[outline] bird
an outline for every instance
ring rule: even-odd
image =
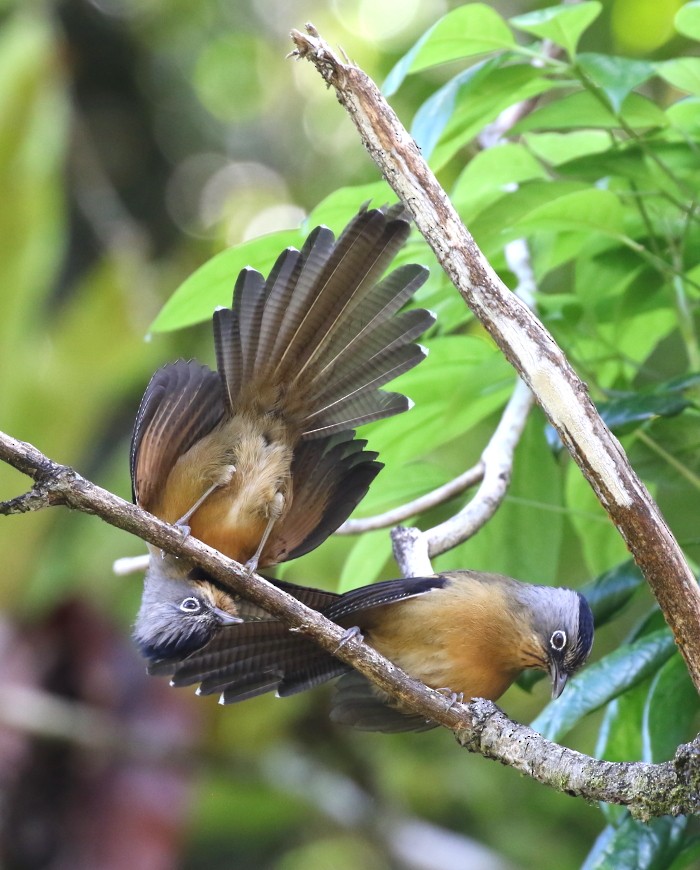
[[[534,668],[549,673],[553,699],[560,696],[568,680],[585,662],[592,647],[594,630],[593,617],[586,599],[576,590],[524,583],[502,575],[466,570],[457,570],[425,577],[394,579],[361,587],[342,594],[287,584],[289,592],[346,629],[346,636],[361,633],[365,641],[412,677],[455,698],[480,697],[496,701],[526,668]],[[212,629],[207,643],[186,658],[152,660],[149,673],[170,676],[172,686],[199,685],[198,695],[220,694],[221,704],[234,703],[273,690],[282,698],[339,677],[329,718],[361,730],[389,732],[427,730],[437,724],[401,706],[356,671],[308,639],[288,630],[281,621],[249,614],[242,622]],[[215,595],[214,581],[201,579],[202,594]]]
[[[132,495],[136,504],[254,571],[303,555],[321,544],[354,510],[383,466],[355,433],[356,426],[403,412],[413,404],[403,394],[381,390],[386,383],[419,363],[428,353],[415,340],[435,322],[434,314],[422,308],[399,312],[426,280],[429,270],[417,264],[406,264],[381,277],[407,238],[411,227],[404,207],[399,205],[380,208],[362,207],[337,239],[328,227],[315,227],[300,250],[289,248],[281,253],[267,279],[250,267],[241,271],[235,284],[231,308],[221,307],[212,314],[217,370],[193,360],[179,360],[160,368],[150,380],[138,409],[131,444]],[[135,629],[138,644],[149,649],[146,614],[162,592],[162,580],[172,577],[187,584],[192,567],[150,546],[144,594]],[[193,636],[183,637],[183,649],[192,647]]]

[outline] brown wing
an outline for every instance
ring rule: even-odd
[[[151,378],[140,404],[133,431],[131,449],[131,473],[133,498],[141,506],[148,509],[155,503],[175,462],[197,441],[209,432],[221,419],[224,413],[221,381],[217,373],[195,361],[179,360],[160,369]]]
[[[335,434],[319,440],[300,443],[295,452],[292,465],[293,498],[291,508],[275,529],[261,559],[261,564],[268,565],[295,558],[317,547],[344,522],[364,496],[383,465],[376,461],[377,453],[364,450],[367,441],[355,439],[353,431]]]

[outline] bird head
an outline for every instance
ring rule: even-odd
[[[569,678],[586,662],[592,646],[594,631],[593,615],[586,599],[574,590],[533,585],[524,587],[524,601],[533,633],[533,640],[536,650],[534,654],[537,661],[537,667],[549,673],[552,687],[552,698],[559,698]]]
[[[225,610],[221,607],[217,588],[211,583],[190,578],[186,565],[173,557],[152,554],[149,568],[144,581],[144,592],[134,628],[133,637],[143,656],[151,661],[172,658],[183,658],[206,644],[221,626],[242,621],[231,612],[232,604]],[[225,596],[229,602],[233,602],[229,596]]]

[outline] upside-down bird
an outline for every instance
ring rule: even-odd
[[[505,576],[462,570],[427,577],[391,580],[355,589],[342,595],[276,582],[291,594],[348,630],[359,628],[366,642],[409,674],[429,686],[467,698],[478,697],[497,700],[525,668],[535,668],[549,673],[554,698],[561,694],[569,677],[585,663],[593,643],[593,617],[586,599],[574,590],[522,583]],[[340,676],[332,704],[331,719],[363,730],[386,731],[426,730],[436,724],[402,707],[349,666],[250,604],[241,613],[247,621],[225,626],[212,619],[199,634],[198,643],[207,638],[205,645],[185,658],[168,658],[166,645],[153,653],[150,673],[171,675],[174,686],[200,684],[198,694],[221,693],[221,704],[233,703],[273,690],[282,698]],[[186,591],[198,601],[190,614],[179,609],[179,619],[203,626],[212,607],[220,606],[227,612],[239,605],[204,576]],[[182,604],[171,584],[166,591],[175,610]]]
[[[217,371],[195,361],[180,360],[160,369],[152,378],[141,401],[132,438],[131,471],[135,502],[163,520],[188,527],[192,535],[253,570],[300,556],[321,544],[351,514],[382,466],[354,433],[354,427],[408,410],[411,402],[404,396],[380,388],[424,359],[425,350],[414,341],[434,322],[434,316],[423,308],[398,312],[424,282],[428,270],[415,264],[401,266],[382,279],[383,273],[408,236],[410,226],[400,205],[387,209],[361,209],[337,240],[327,227],[315,228],[300,251],[288,248],[280,256],[267,279],[249,267],[241,272],[235,285],[232,308],[218,308],[213,317]],[[145,649],[157,641],[161,628],[145,617],[156,606],[153,577],[187,583],[191,567],[152,548],[142,604],[136,624],[136,641]]]

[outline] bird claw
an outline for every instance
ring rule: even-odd
[[[247,560],[243,567],[247,575],[250,576],[256,573],[258,565],[259,559],[258,555],[255,555],[248,560]]]
[[[174,524],[180,531],[182,535],[184,540],[185,540],[190,536],[191,532],[191,528],[186,521],[179,520]]]
[[[357,639],[361,642],[364,638],[359,627],[357,626],[353,626],[345,630],[335,650],[336,653],[353,639]]]
[[[464,694],[461,692],[457,693],[448,687],[442,687],[434,690],[442,695],[450,701],[449,710],[457,704],[462,704],[464,699]]]

